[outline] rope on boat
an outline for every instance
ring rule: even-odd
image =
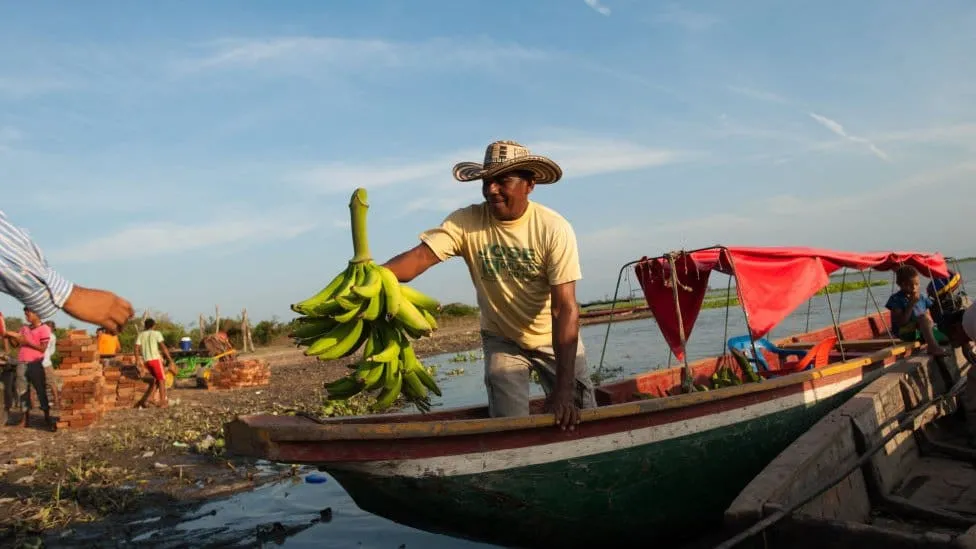
[[[679,282],[677,276],[675,258],[676,254],[673,252],[668,254],[668,261],[670,265],[672,288],[673,297],[675,301],[681,347],[683,352],[684,374],[683,387],[686,391],[690,392],[693,388],[694,381],[688,361],[688,351],[686,345],[686,338],[683,323],[683,317],[681,313],[679,296],[678,291]],[[683,285],[683,289],[690,290],[690,289]]]
[[[846,468],[813,491],[799,500],[761,520],[749,528],[713,548],[714,549],[729,549],[770,527],[841,482],[866,463],[900,433],[914,427],[915,419],[932,407],[956,396],[965,389],[968,372],[972,365],[968,363],[964,368],[960,368],[960,377],[949,391],[897,416],[903,418],[891,432],[865,451],[854,464]]]

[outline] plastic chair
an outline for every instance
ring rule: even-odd
[[[835,336],[830,336],[819,342],[815,345],[798,361],[794,363],[781,363],[780,367],[774,370],[770,370],[759,373],[764,377],[770,377],[789,374],[811,369],[819,368],[828,364],[830,354],[839,339]]]
[[[776,346],[766,338],[762,338],[755,340],[755,348],[758,353],[758,357],[753,356],[753,344],[749,335],[743,335],[730,338],[727,343],[729,349],[741,352],[751,364],[758,365],[757,371],[770,371],[770,366],[763,355],[762,351],[765,350],[775,354],[780,358],[781,363],[786,361],[788,357],[793,356],[801,359],[808,351],[785,349]]]

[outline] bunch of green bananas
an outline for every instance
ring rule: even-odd
[[[374,407],[378,410],[386,409],[393,404],[401,393],[424,413],[430,409],[429,392],[441,394],[434,380],[416,357],[410,341],[431,334],[438,327],[433,314],[441,308],[438,301],[400,282],[391,270],[374,262],[370,256],[366,232],[366,190],[360,188],[354,192],[350,201],[354,254],[347,267],[316,294],[291,306],[293,311],[302,315],[291,336],[299,346],[307,346],[304,354],[326,360],[349,357],[363,347],[363,359],[351,366],[354,372],[326,386],[329,400],[343,400],[364,391],[379,390]]]

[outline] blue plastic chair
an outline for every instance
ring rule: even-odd
[[[749,335],[734,336],[728,340],[727,345],[730,350],[734,349],[743,353],[750,363],[757,364],[764,371],[770,371],[770,367],[762,353],[762,350],[767,350],[779,356],[781,362],[785,362],[786,358],[793,356],[800,358],[806,355],[807,350],[796,350],[784,349],[776,346],[766,338],[762,338],[755,340],[755,348],[759,355],[757,358],[753,354],[753,345]]]

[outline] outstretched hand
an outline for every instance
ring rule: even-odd
[[[131,303],[115,294],[104,290],[84,288],[76,285],[63,306],[64,311],[76,319],[101,326],[113,334],[119,333],[127,322],[132,318],[134,313]]]
[[[575,426],[579,424],[581,420],[579,408],[575,405],[575,399],[574,390],[556,390],[546,399],[545,412],[554,414],[556,423],[562,430],[575,430]]]

